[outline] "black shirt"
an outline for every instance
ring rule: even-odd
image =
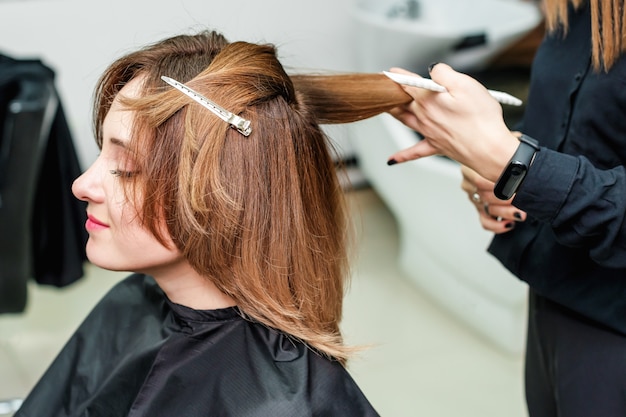
[[[624,167],[626,159],[626,59],[623,55],[608,72],[593,70],[591,66],[590,6],[586,5],[574,12],[570,7],[570,26],[566,36],[561,32],[548,35],[538,50],[532,69],[530,90],[522,131],[538,140],[542,146],[514,200],[514,205],[527,212],[530,219],[516,225],[513,231],[495,237],[489,249],[509,270],[528,283],[535,292],[626,335],[626,173]]]

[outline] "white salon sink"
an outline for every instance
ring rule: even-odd
[[[483,69],[492,57],[522,37],[539,24],[542,18],[541,13],[534,2],[517,0],[357,0],[353,10],[357,33],[357,55],[361,71],[378,72],[394,66],[405,68],[424,74],[428,65],[433,62],[445,62],[462,71],[477,71]]]
[[[453,316],[506,353],[521,355],[525,345],[527,286],[508,271],[485,250],[493,236],[480,226],[475,208],[461,189],[460,165],[445,158],[431,157],[389,167],[385,162],[389,156],[416,143],[416,134],[389,115],[385,114],[351,125],[351,141],[364,176],[385,202],[396,219],[400,236],[399,267],[415,286]],[[468,72],[482,70],[492,57],[536,27],[542,18],[534,3],[515,0],[419,0],[417,11],[405,6],[407,0],[359,0],[354,15],[359,28],[355,43],[363,72],[377,72],[398,66],[426,75],[427,65],[436,61],[448,63],[457,69]],[[464,41],[467,47],[458,49]]]

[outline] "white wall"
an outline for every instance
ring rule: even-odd
[[[57,72],[57,87],[61,96],[84,168],[98,155],[91,131],[91,97],[96,80],[107,65],[120,55],[135,48],[171,35],[206,28],[221,31],[230,41],[239,40],[277,44],[282,62],[288,67],[345,71],[354,70],[352,23],[350,17],[351,0],[143,0],[0,0],[0,53],[18,58],[40,58]],[[350,153],[346,130],[340,128],[329,131],[346,153]]]

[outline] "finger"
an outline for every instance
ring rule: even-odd
[[[509,232],[515,228],[515,222],[508,220],[497,220],[492,217],[485,216],[480,218],[481,226],[486,230],[490,232],[494,233],[498,235],[504,233]]]
[[[404,106],[400,106],[402,107],[397,107],[388,111],[392,116],[410,128],[417,131],[419,129],[418,124],[418,119],[415,114]]]
[[[446,87],[451,96],[455,96],[455,92],[459,91],[474,94],[481,94],[489,97],[487,90],[482,84],[475,79],[465,74],[456,71],[451,67],[444,63],[438,63],[430,69],[430,78],[437,83]]]
[[[463,165],[461,166],[462,178],[461,187],[468,195],[471,202],[475,204],[478,210],[484,210],[484,203],[490,203],[501,204],[502,202],[496,198],[493,193],[494,184],[479,175],[469,167]]]
[[[481,226],[486,230],[492,232],[496,234],[500,234],[508,232],[514,229],[515,225],[515,222],[510,220],[499,220],[491,216],[481,213],[480,218]]]
[[[459,75],[463,75],[453,69],[448,65],[444,63],[437,63],[429,69],[429,74],[431,79],[437,83],[444,86],[449,92],[455,90],[457,85],[459,81]]]
[[[461,165],[461,172],[465,180],[469,182],[475,183],[475,177],[479,175],[473,170],[467,166],[465,165]]]
[[[483,208],[486,214],[493,218],[500,219],[504,221],[509,221],[522,222],[526,220],[527,214],[523,211],[518,209],[514,206],[510,204],[499,204],[483,203]]]
[[[481,176],[474,170],[462,164],[461,169],[463,180],[470,184],[475,188],[482,191],[489,192],[493,191],[494,183],[488,180]]]
[[[403,68],[397,67],[394,67],[390,68],[389,72],[398,73],[406,75],[410,75],[414,76],[421,77],[420,75],[407,70]]]
[[[468,198],[475,208],[480,217],[484,215],[484,210],[483,208],[484,204],[480,198],[480,194],[476,195],[473,193],[468,193]]]
[[[487,179],[476,173],[472,179],[475,185],[478,189],[486,192],[486,194],[493,194],[493,191],[495,186],[494,182],[491,181]]]
[[[400,151],[392,155],[388,160],[388,165],[393,165],[399,163],[405,162],[418,159],[424,157],[435,155],[437,154],[437,150],[431,146],[427,139],[425,139],[420,141],[416,144],[410,147]]]
[[[411,96],[415,99],[419,99],[426,96],[430,96],[437,95],[438,92],[434,92],[427,89],[402,84],[401,86],[405,91],[405,92]],[[396,73],[413,76],[421,78],[425,78],[420,75],[398,67],[394,67],[389,70],[389,72]]]
[[[476,191],[478,191],[478,189],[475,184],[475,183],[469,180],[464,176],[462,178],[461,184],[461,188],[466,194],[470,195]]]
[[[501,216],[502,211],[502,207],[494,207],[495,210],[488,204],[480,200],[480,194],[475,192],[470,195],[470,199],[478,212],[481,224],[484,229],[496,233],[503,233],[513,228],[516,221],[523,221],[514,216],[510,210],[508,217]]]

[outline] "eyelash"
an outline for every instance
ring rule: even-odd
[[[126,178],[130,178],[134,176],[135,174],[135,172],[131,171],[125,171],[118,169],[108,171],[114,176],[117,177]]]

